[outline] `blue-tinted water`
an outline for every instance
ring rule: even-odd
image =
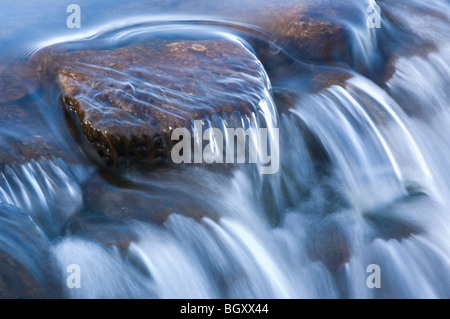
[[[450,191],[449,94],[447,88],[450,79],[449,4],[445,1],[378,1],[383,13],[381,29],[368,29],[366,7],[374,1],[279,1],[279,12],[293,3],[312,8],[308,14],[345,28],[348,40],[341,54],[314,60],[301,53],[293,43],[277,37],[278,26],[270,23],[279,13],[267,13],[274,1],[118,1],[76,1],[81,9],[81,29],[66,28],[68,1],[4,1],[0,5],[0,81],[0,222],[0,273],[9,280],[0,285],[1,297],[143,298],[449,298],[450,260]],[[221,90],[224,79],[212,79],[202,92],[213,97],[186,97],[185,87],[172,96],[175,101],[190,101],[192,105],[221,103],[231,98],[254,101],[255,118],[237,118],[242,127],[258,125],[280,128],[280,169],[275,175],[260,175],[253,165],[203,165],[135,166],[119,172],[102,165],[73,135],[58,101],[58,90],[35,75],[33,60],[52,45],[70,49],[113,49],[141,41],[198,40],[206,37],[236,42],[258,61],[261,89]],[[169,89],[125,75],[103,79],[103,83],[138,83],[134,92],[164,100]],[[382,288],[368,288],[368,265],[380,265]],[[67,268],[77,264],[81,272],[81,288],[69,288]],[[211,117],[203,120],[219,127],[234,119]],[[159,70],[171,69],[169,63],[157,66]]]

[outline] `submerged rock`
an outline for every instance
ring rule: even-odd
[[[51,257],[49,241],[42,234],[38,228],[26,214],[16,207],[6,204],[0,204],[0,252],[0,298],[56,298],[62,296],[59,273]]]
[[[191,129],[192,120],[210,118],[214,115],[225,117],[237,112],[241,116],[249,116],[258,110],[260,101],[268,96],[267,76],[259,61],[248,48],[238,41],[226,39],[174,41],[159,40],[126,46],[109,50],[87,50],[64,52],[51,48],[38,54],[42,79],[51,83],[55,79],[61,93],[61,103],[66,111],[76,113],[71,119],[80,124],[82,131],[90,143],[95,146],[100,156],[108,162],[114,162],[117,166],[121,160],[167,160],[170,149],[174,142],[170,141],[171,132],[178,127]]]
[[[307,252],[312,261],[321,261],[328,269],[331,273],[336,274],[342,266],[350,260],[351,254],[351,250],[350,245],[345,233],[337,223],[333,221],[325,221],[323,225],[319,226],[314,226],[309,232],[309,239],[307,243]]]
[[[260,26],[269,31],[273,37],[273,41],[290,52],[303,60],[323,63],[337,58],[341,59],[346,54],[346,46],[350,35],[343,25],[324,17],[321,13],[325,11],[331,12],[330,16],[348,13],[353,8],[348,5],[335,6],[335,8],[326,3],[315,4],[297,1],[286,1],[282,2],[274,2],[261,6],[255,13],[245,18],[256,25]],[[321,2],[330,2],[328,1],[318,1]]]
[[[394,239],[400,241],[405,240],[411,237],[424,233],[425,229],[414,216],[411,212],[418,209],[420,207],[425,207],[428,209],[433,206],[427,194],[421,191],[417,185],[411,185],[409,188],[409,194],[393,202],[373,210],[364,212],[363,216],[365,220],[371,227],[374,231],[374,238],[381,238],[385,240],[389,240]]]
[[[28,61],[24,60],[13,61],[10,65],[0,65],[0,106],[4,107],[8,101],[15,101],[21,99],[38,88],[37,75],[35,71],[35,66],[28,64]]]
[[[341,1],[331,0],[285,0],[281,1],[265,0],[230,0],[226,1],[214,0],[201,3],[194,0],[184,0],[167,2],[163,0],[152,3],[155,8],[169,9],[171,13],[175,12],[183,14],[200,14],[206,16],[215,16],[219,15],[226,21],[237,21],[260,28],[270,37],[270,41],[287,49],[299,59],[324,63],[334,59],[341,59],[346,53],[351,34],[342,21],[346,19],[355,23],[365,23],[367,4],[348,0]]]
[[[220,216],[216,208],[209,205],[201,200],[202,194],[199,194],[200,198],[196,201],[186,192],[181,191],[175,187],[171,189],[154,185],[142,185],[138,183],[129,181],[123,178],[107,172],[95,175],[85,184],[83,194],[86,210],[92,213],[103,215],[116,222],[121,223],[135,219],[160,225],[163,225],[172,214],[179,214],[193,219],[200,222],[203,217],[207,217],[217,221]]]
[[[75,148],[68,144],[72,139],[65,126],[59,126],[60,121],[50,109],[48,104],[42,100],[39,94],[41,94],[36,65],[22,60],[11,64],[0,74],[0,172],[4,172],[5,166],[22,165],[34,160],[60,158],[69,163],[88,163],[83,155]]]
[[[137,236],[125,224],[117,223],[106,215],[94,214],[84,212],[73,215],[67,222],[63,232],[64,236],[77,236],[94,240],[102,244],[106,247],[116,247],[123,255],[127,252],[131,242],[137,242],[138,240]]]

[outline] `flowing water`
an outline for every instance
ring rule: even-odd
[[[7,78],[12,84],[26,88],[25,96],[0,97],[0,161],[0,251],[2,276],[31,284],[16,289],[14,297],[120,298],[450,298],[450,116],[450,5],[447,0],[424,1],[380,1],[384,19],[380,29],[369,29],[366,24],[366,6],[374,1],[348,2],[359,15],[335,16],[326,9],[320,14],[345,27],[350,36],[345,59],[306,61],[290,46],[276,40],[271,33],[247,17],[271,1],[218,2],[164,1],[105,2],[77,1],[82,9],[82,29],[70,30],[65,25],[67,3],[44,1],[3,1],[0,5],[0,20],[4,26],[0,35],[0,71],[7,72],[10,65],[27,65],[38,52],[55,43],[67,43],[70,47],[113,48],[143,39],[181,39],[216,38],[237,43],[259,60],[263,89],[253,90],[238,82],[234,91],[221,92],[219,81],[204,89],[218,97],[213,102],[236,98],[249,99],[254,107],[253,118],[234,116],[204,118],[206,124],[221,127],[233,122],[244,128],[253,126],[279,128],[280,168],[276,174],[262,176],[255,165],[195,165],[131,167],[118,173],[99,164],[70,132],[55,91],[30,80],[29,76],[17,72]],[[75,264],[81,269],[81,289],[67,287],[67,266]],[[370,264],[380,265],[381,288],[368,288],[366,281]],[[323,74],[326,79],[338,74],[346,79],[316,90],[311,74]],[[152,83],[142,83],[132,91],[159,96],[168,92]],[[380,66],[391,63],[394,73],[384,78]],[[37,155],[28,160],[27,150],[38,143]],[[254,50],[255,44],[266,44],[265,54]],[[8,296],[5,280],[0,283],[1,296]],[[119,76],[124,85],[140,80]],[[193,106],[210,101],[206,98],[191,101]],[[324,1],[323,7],[333,7],[338,1]],[[173,92],[173,99],[184,97]]]

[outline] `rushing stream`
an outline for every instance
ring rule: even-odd
[[[0,96],[0,297],[126,298],[450,298],[450,288],[450,5],[448,1],[393,0],[379,1],[382,12],[381,28],[368,29],[366,7],[374,1],[318,1],[324,10],[314,14],[346,29],[343,54],[321,59],[301,55],[290,42],[281,41],[252,15],[274,1],[241,1],[221,1],[133,1],[79,1],[82,17],[81,29],[66,28],[66,3],[59,1],[6,1],[0,3],[0,71],[2,84]],[[60,103],[61,92],[19,67],[32,65],[45,49],[61,47],[69,51],[86,50],[113,51],[134,43],[157,51],[161,43],[187,41],[211,41],[241,50],[247,60],[227,63],[233,72],[249,72],[242,79],[231,75],[207,78],[224,67],[215,59],[203,60],[209,63],[195,96],[176,74],[178,66],[163,59],[150,68],[131,74],[101,66],[101,59],[81,63],[83,72],[104,82],[97,91],[83,93],[81,100],[95,107],[105,99],[100,91],[107,90],[122,103],[184,104],[190,112],[215,109],[226,103],[245,104],[251,115],[209,113],[202,121],[211,127],[269,127],[269,139],[279,128],[279,170],[274,174],[261,175],[256,164],[232,164],[132,165],[120,170],[105,164],[85,140],[74,134]],[[375,264],[381,268],[381,288],[369,288],[367,266]],[[69,288],[70,264],[79,266],[81,288]],[[178,84],[165,87],[149,76],[160,71],[164,81]],[[186,110],[155,108],[181,119]],[[339,5],[351,7],[348,15],[337,16]],[[195,72],[185,71],[186,78],[195,78]],[[194,142],[201,143],[200,136],[193,135]],[[294,1],[308,5],[315,1]]]

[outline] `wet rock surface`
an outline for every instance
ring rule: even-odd
[[[346,235],[335,222],[325,221],[321,227],[313,226],[310,231],[312,236],[310,240],[307,244],[307,252],[312,261],[320,261],[334,274],[339,270],[342,265],[348,262],[351,256],[351,249]],[[317,236],[312,235],[313,233],[322,234]]]
[[[55,158],[61,158],[68,162],[74,162],[75,156],[69,155],[70,151],[68,147],[61,142],[66,133],[62,130],[53,132],[45,128],[46,119],[44,114],[38,110],[31,96],[27,95],[18,100],[5,103],[0,103],[0,171],[4,171],[5,166],[26,164],[32,160],[38,160],[42,158],[50,159]],[[83,162],[82,157],[77,158]]]
[[[69,163],[87,163],[81,152],[74,156],[75,149],[67,145],[67,138],[71,139],[66,127],[62,126],[48,125],[52,121],[59,121],[49,104],[42,99],[43,92],[39,77],[38,66],[31,61],[19,59],[4,67],[0,72],[0,171],[4,172],[6,166],[26,164],[33,160],[60,158]]]
[[[159,41],[127,46],[111,50],[88,50],[56,53],[52,50],[37,55],[41,62],[42,79],[51,83],[55,79],[61,93],[61,102],[65,110],[69,112],[76,111],[76,116],[70,117],[80,123],[82,131],[91,144],[95,146],[102,158],[117,165],[122,158],[129,160],[167,160],[170,148],[173,143],[170,139],[171,132],[178,127],[191,129],[192,120],[210,118],[214,115],[227,116],[237,112],[241,116],[248,116],[257,111],[262,96],[267,96],[266,74],[256,57],[241,43],[224,39],[214,40],[182,41]]]
[[[61,289],[59,285],[59,270],[57,270],[50,256],[50,244],[27,215],[19,209],[11,205],[4,204],[0,204],[0,277],[0,298],[56,298],[62,296]]]
[[[432,205],[428,196],[419,190],[412,190],[409,195],[404,197],[393,203],[380,207],[373,211],[364,212],[363,216],[373,229],[375,238],[381,238],[385,240],[389,240],[394,239],[400,241],[422,234],[425,230],[423,226],[417,221],[414,218],[405,207],[415,205],[415,207],[419,207],[427,205]]]
[[[126,253],[131,242],[138,240],[137,236],[125,225],[117,222],[105,215],[92,213],[83,212],[74,215],[68,220],[63,232],[63,236],[78,236],[82,238],[86,238],[97,241],[107,247],[115,247],[122,253]]]
[[[355,13],[355,8],[348,5],[334,6],[330,6],[329,1],[318,1],[321,2],[328,2],[328,4],[320,3],[308,3],[296,1],[288,1],[279,3],[270,3],[262,6],[251,16],[246,17],[253,23],[260,26],[269,31],[272,35],[275,43],[288,50],[296,56],[305,61],[321,63],[335,59],[341,59],[346,52],[346,43],[349,38],[349,34],[345,27],[337,22],[323,17],[323,9],[334,13],[335,17],[343,16],[351,10]]]
[[[227,20],[232,20],[254,25],[263,29],[274,43],[286,48],[297,57],[306,61],[322,62],[338,58],[341,59],[346,50],[346,45],[350,37],[348,30],[340,23],[340,19],[349,19],[360,22],[365,22],[365,10],[367,5],[356,3],[350,1],[318,0],[295,1],[297,0],[272,1],[262,0],[258,1],[252,0],[241,1],[237,0],[225,1],[208,1],[199,6],[198,1],[186,0],[172,2],[158,1],[154,4],[156,8],[164,8],[171,6],[173,11],[180,13],[193,12],[209,15],[214,14],[222,17]]]
[[[114,175],[108,172],[103,172],[103,174],[94,175],[84,186],[84,199],[87,210],[91,213],[103,215],[116,222],[121,223],[135,219],[162,225],[173,214],[179,214],[194,219],[199,222],[204,216],[216,221],[220,216],[215,208],[209,206],[205,203],[193,200],[191,196],[186,193],[175,188],[170,192],[165,188],[149,185],[140,185]]]

